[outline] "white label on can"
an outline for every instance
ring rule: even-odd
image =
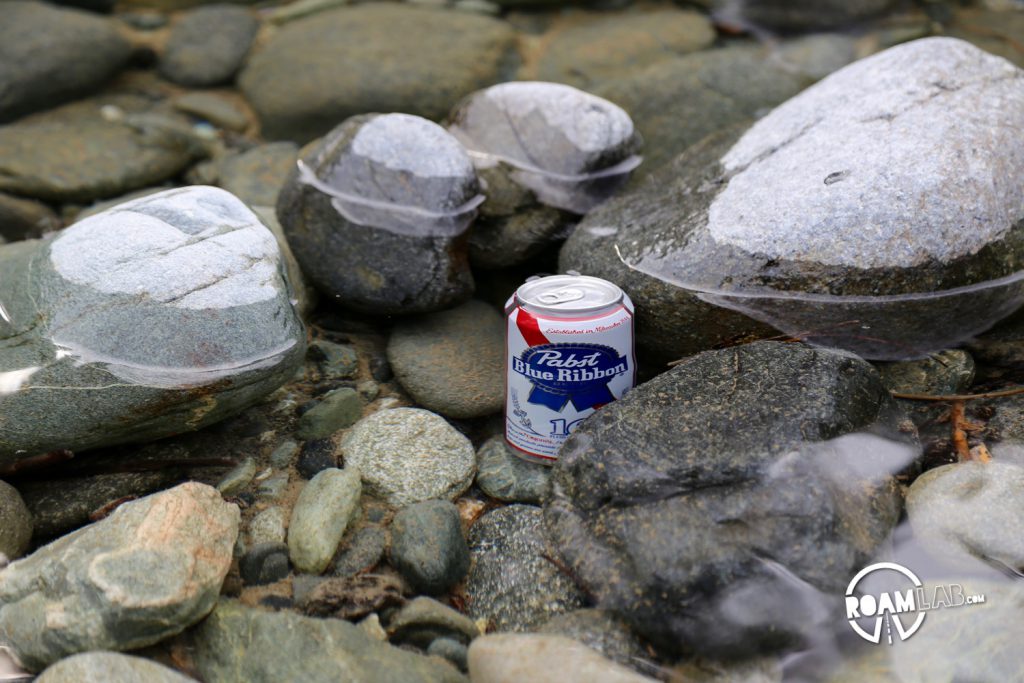
[[[623,304],[610,311],[588,318],[556,318],[532,313],[513,305],[507,320],[506,383],[506,439],[514,447],[536,457],[555,460],[563,443],[579,424],[601,406],[622,397],[635,383],[635,359],[633,351],[633,318],[631,302],[626,298]]]

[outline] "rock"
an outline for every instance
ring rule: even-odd
[[[256,474],[256,463],[254,459],[250,457],[245,459],[225,475],[217,485],[217,488],[224,496],[229,497],[236,495],[245,489],[253,480]]]
[[[459,512],[455,505],[445,500],[428,500],[405,507],[394,518],[391,529],[392,535],[389,557],[391,563],[417,592],[433,595],[443,594],[464,578],[469,567],[469,552],[463,532]]]
[[[850,354],[775,342],[762,342],[696,355],[639,387],[582,423],[562,447],[544,512],[549,541],[571,574],[590,591],[599,607],[620,615],[640,634],[668,653],[699,652],[708,657],[727,659],[799,645],[825,628],[818,621],[835,608],[852,575],[865,566],[898,521],[901,509],[899,488],[891,475],[911,463],[918,449],[900,430],[904,418],[869,364]]]
[[[161,73],[170,80],[181,85],[196,87],[206,87],[228,82],[241,67],[259,27],[259,23],[255,16],[246,8],[226,4],[205,6],[188,12],[173,26],[159,65]]]
[[[715,38],[715,32],[706,16],[697,12],[674,9],[662,9],[648,12],[602,13],[588,14],[558,26],[543,37],[544,48],[535,65],[522,69],[520,78],[559,82],[582,88],[613,78],[617,78],[659,61],[710,47]]]
[[[346,578],[372,570],[384,556],[388,539],[384,529],[376,525],[370,525],[357,529],[344,546],[338,552],[334,560],[333,575]]]
[[[491,437],[480,449],[477,455],[477,471],[476,483],[486,494],[501,501],[539,504],[547,488],[550,470],[547,466],[527,461],[517,456],[502,435]]]
[[[545,546],[541,508],[524,505],[510,505],[485,514],[470,530],[469,541],[472,563],[465,587],[468,615],[475,620],[484,619],[489,623],[488,630],[507,631],[530,631],[554,616],[582,607],[583,596],[570,579],[561,572],[546,558],[552,555]]]
[[[391,619],[388,624],[388,632],[393,643],[408,643],[421,648],[425,648],[436,639],[443,638],[466,645],[475,638],[481,635],[478,627],[471,619],[449,607],[427,597],[417,597],[401,608]]]
[[[1012,227],[1019,222],[1024,189],[1002,185],[998,179],[1024,171],[1024,149],[1018,150],[1015,138],[990,137],[1024,118],[1024,71],[955,39],[933,38],[906,43],[850,65],[801,93],[758,121],[735,143],[728,137],[696,147],[673,163],[674,184],[658,187],[658,207],[652,207],[643,190],[601,215],[590,214],[576,233],[607,225],[615,231],[616,256],[629,266],[714,303],[826,346],[846,348],[868,358],[896,360],[917,357],[964,341],[1014,310],[1024,298],[1024,283],[998,280],[1023,270],[1024,249]],[[949,175],[945,170],[960,163],[969,158],[969,171]]]
[[[403,114],[357,116],[340,124],[318,144],[303,151],[299,167],[292,169],[278,198],[277,214],[304,273],[326,294],[349,307],[371,314],[420,313],[446,308],[470,298],[474,285],[466,260],[465,233],[482,198],[470,158],[455,139],[431,121]],[[352,268],[337,268],[340,261],[353,264]]]
[[[465,672],[468,668],[468,649],[466,645],[450,638],[437,638],[430,643],[426,650],[427,655],[441,657],[449,661],[461,671]]]
[[[104,119],[102,112],[107,100],[85,100],[23,119],[0,129],[0,191],[56,202],[87,202],[95,199],[120,195],[134,189],[157,184],[178,174],[195,158],[202,154],[201,145],[184,120],[165,115],[153,117],[144,113],[124,115],[118,120]],[[133,106],[142,106],[132,99]]]
[[[273,207],[257,206],[252,210],[271,231],[277,240],[291,293],[293,306],[303,319],[308,318],[316,304],[317,299],[316,293],[302,273],[297,261],[288,243],[282,227],[278,221]]]
[[[271,506],[259,513],[250,521],[248,531],[250,544],[254,545],[273,543],[283,543],[286,539],[286,532],[287,512],[281,506]]]
[[[439,416],[426,410],[410,408],[395,408],[375,413],[363,419],[350,429],[340,444],[345,466],[359,469],[368,492],[396,508],[431,499],[453,500],[469,489],[475,473],[475,459],[471,442]]]
[[[28,548],[33,534],[33,517],[17,489],[5,482],[0,481],[0,555],[8,560],[20,559]]]
[[[263,48],[255,53],[240,78],[240,87],[261,118],[263,134],[269,139],[290,139],[301,143],[323,134],[348,117],[369,112],[404,112],[435,120],[443,118],[458,97],[502,79],[515,58],[515,34],[511,27],[497,19],[407,5],[389,4],[335,9],[286,24]],[[397,34],[405,37],[400,41],[392,40]]]
[[[340,680],[358,680],[367,683],[385,683],[396,681],[407,683],[465,683],[466,679],[449,666],[426,657],[398,649],[367,636],[359,627],[338,619],[317,619],[299,616],[287,612],[269,613],[245,607],[232,602],[223,602],[195,631],[195,660],[197,671],[207,683],[225,683],[229,681],[256,680],[302,681],[306,683],[333,683]]]
[[[7,321],[0,318],[0,412],[6,419],[0,430],[0,464],[59,449],[82,450],[120,443],[149,440],[200,428],[234,414],[257,402],[292,376],[304,356],[305,333],[290,304],[273,235],[233,196],[212,187],[190,187],[159,193],[92,216],[43,241],[18,243],[0,248],[0,284]]]
[[[329,468],[335,468],[338,464],[334,451],[335,447],[333,442],[329,439],[317,439],[306,442],[301,449],[299,457],[295,467],[301,476],[307,479],[312,479],[316,474]]]
[[[288,533],[288,545],[291,559],[297,570],[318,575],[327,568],[337,549],[346,529],[358,510],[361,487],[359,472],[349,467],[343,470],[326,469],[315,476],[302,490],[292,512]]]
[[[239,567],[241,578],[247,585],[256,586],[274,583],[287,577],[289,573],[289,547],[283,543],[262,543],[253,546],[240,558]]]
[[[478,168],[498,167],[517,184],[531,191],[540,204],[583,215],[601,202],[625,182],[642,159],[637,155],[641,142],[627,113],[611,102],[563,84],[539,82],[510,82],[493,86],[467,97],[451,112],[449,130],[468,150]]]
[[[405,587],[401,579],[392,574],[365,574],[357,576],[329,578],[320,581],[305,591],[301,600],[296,596],[296,601],[307,614],[313,616],[352,620],[360,619],[373,612],[402,605],[405,601],[403,593]]]
[[[289,477],[287,472],[279,472],[261,481],[258,486],[257,491],[257,496],[262,499],[274,501],[279,500],[282,496],[289,482]]]
[[[25,114],[48,108],[83,95],[99,87],[128,61],[132,51],[129,42],[120,34],[111,20],[77,9],[59,9],[47,3],[14,0],[4,3],[4,19],[0,32],[0,123],[7,122]]]
[[[650,660],[650,655],[642,642],[630,628],[628,624],[611,613],[596,609],[581,609],[554,617],[538,629],[537,633],[549,633],[571,638],[594,650],[609,659],[629,668],[636,668],[638,664]]]
[[[306,411],[300,418],[296,434],[300,439],[326,439],[336,432],[349,427],[356,423],[362,415],[363,403],[358,393],[353,388],[341,388],[329,392],[322,397],[313,408]]]
[[[975,363],[970,354],[961,350],[947,350],[919,360],[878,364],[878,371],[885,386],[893,392],[939,395],[958,394],[967,390],[973,381],[975,373]]]
[[[218,161],[218,184],[250,205],[274,207],[285,178],[294,169],[298,154],[298,147],[292,142],[276,142],[256,146],[243,152],[227,155]]]
[[[147,659],[111,652],[90,652],[72,656],[49,667],[36,679],[36,683],[87,683],[103,681],[110,683],[195,683],[193,679],[187,677],[174,670]]]
[[[270,454],[269,459],[272,466],[279,469],[283,469],[288,467],[292,464],[300,450],[299,446],[294,440],[288,439],[278,445]]]
[[[606,683],[651,683],[655,680],[642,676],[603,657],[595,651],[572,639],[560,636],[531,634],[494,634],[477,638],[469,648],[469,671],[473,683],[517,683],[524,680],[533,683],[560,683],[567,680],[588,680]]]
[[[48,540],[65,534],[89,523],[91,515],[115,501],[140,497],[172,486],[180,481],[180,472],[172,469],[159,469],[154,471],[118,473],[37,481],[27,481],[19,483],[20,491],[34,519],[34,535],[36,539]]]
[[[973,357],[980,363],[996,366],[1002,368],[1016,368],[1024,365],[1024,307],[998,324],[993,328],[970,342],[968,348]]]
[[[338,344],[324,340],[318,340],[309,345],[308,357],[317,361],[320,368],[325,377],[331,380],[348,379],[355,377],[358,372],[358,355],[355,349],[349,345]]]
[[[898,4],[893,0],[731,0],[722,4],[726,6],[724,18],[773,30],[786,31],[800,31],[836,28],[843,29],[863,21],[876,18]]]
[[[498,311],[479,301],[471,301],[457,308],[432,314],[423,318],[400,322],[393,330],[387,346],[388,360],[399,382],[416,402],[429,410],[454,418],[472,418],[501,412],[504,398],[505,321]]]
[[[98,649],[125,650],[150,645],[180,632],[203,618],[213,607],[230,564],[240,517],[238,507],[225,503],[213,487],[188,482],[170,490],[120,506],[106,519],[55,541],[0,572],[0,636],[24,667],[35,672],[69,655]]]
[[[198,117],[225,129],[237,132],[244,131],[250,124],[247,114],[231,99],[218,94],[203,92],[190,92],[173,99],[173,105],[176,110]],[[251,201],[240,193],[227,186],[221,185],[247,203],[261,203]],[[223,160],[218,168],[223,169],[224,165]],[[274,202],[270,201],[268,205],[272,206]]]
[[[52,209],[40,202],[0,193],[0,238],[9,241],[16,241],[40,237],[46,233],[60,229],[62,223]]]
[[[387,635],[380,623],[379,616],[375,613],[371,613],[357,623],[357,627],[361,629],[369,637],[382,642],[387,640]]]
[[[950,563],[968,568],[980,561],[1007,567],[1012,571],[1024,570],[1024,541],[1016,531],[1016,522],[1024,510],[1024,468],[1015,464],[966,462],[938,467],[926,472],[916,479],[907,494],[907,512],[914,534],[932,554]]]

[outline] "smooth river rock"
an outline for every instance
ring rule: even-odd
[[[1,562],[17,559],[23,555],[28,548],[33,532],[33,518],[31,513],[18,490],[6,482],[0,481],[0,557],[5,558]]]
[[[88,652],[66,658],[48,668],[36,679],[37,683],[195,683],[193,679],[165,666],[144,658],[111,652]]]
[[[0,249],[0,465],[58,449],[81,450],[120,443],[142,441],[198,429],[247,408],[290,378],[303,360],[306,336],[290,302],[275,238],[239,200],[220,189],[198,186],[170,190],[120,205],[83,220],[46,240],[18,242]]]
[[[337,302],[369,314],[421,313],[447,308],[471,297],[474,285],[467,259],[466,233],[483,198],[472,164],[464,149],[440,126],[423,118],[402,114],[356,116],[341,123],[318,143],[304,148],[278,196],[277,215],[304,274],[324,293]]]
[[[0,640],[9,645],[20,664],[35,672],[69,655],[94,650],[127,650],[150,645],[180,632],[205,617],[214,606],[232,558],[240,517],[239,507],[224,502],[214,488],[198,483],[185,483],[173,489],[119,506],[108,518],[63,537],[0,571]]]
[[[691,148],[645,185],[600,207],[583,221],[563,251],[561,266],[616,280],[627,269],[639,273],[625,288],[640,310],[660,311],[675,289],[685,290],[684,305],[669,312],[672,326],[685,337],[688,328],[702,330],[720,313],[703,302],[731,309],[818,344],[847,348],[869,358],[904,360],[958,344],[1014,311],[1024,296],[1024,188],[1008,179],[1024,174],[1024,144],[1013,132],[1024,123],[1024,71],[957,39],[928,38],[901,45],[846,66],[775,109],[744,133],[726,131]],[[718,341],[741,330],[729,324]]]
[[[851,354],[771,341],[697,354],[607,406],[579,426],[561,450],[544,513],[549,542],[574,577],[591,592],[598,606],[625,618],[636,631],[668,653],[699,652],[706,656],[731,658],[796,646],[824,631],[842,614],[840,598],[850,578],[869,561],[899,519],[902,499],[892,473],[904,468],[918,453],[903,416],[869,364]]]

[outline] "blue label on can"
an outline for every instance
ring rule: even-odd
[[[533,387],[528,398],[529,403],[545,406],[560,413],[570,401],[577,412],[598,407],[615,399],[607,385],[613,378],[629,371],[627,358],[610,346],[582,343],[559,343],[540,345],[528,348],[518,357],[512,357],[513,370],[528,379]]]

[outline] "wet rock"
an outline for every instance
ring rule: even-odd
[[[340,577],[350,577],[373,569],[383,558],[387,545],[387,535],[384,529],[376,525],[370,525],[357,529],[347,542],[338,552],[334,560],[333,575]]]
[[[590,680],[605,683],[652,683],[656,679],[647,678],[605,658],[595,651],[572,639],[560,636],[532,634],[494,634],[477,638],[469,648],[469,670],[473,683],[515,683],[526,680],[537,683],[560,683],[567,680]]]
[[[1024,509],[1024,469],[1016,464],[968,462],[942,466],[928,471],[916,479],[907,494],[907,512],[914,534],[931,553],[947,562],[970,567],[979,560],[1015,571],[1024,570],[1024,540],[1015,529]]]
[[[173,27],[159,65],[161,73],[170,80],[181,85],[196,87],[213,86],[230,81],[242,64],[259,27],[259,22],[249,9],[227,4],[205,6],[186,13]]]
[[[274,207],[285,178],[295,167],[295,163],[298,157],[298,147],[292,142],[275,142],[257,146],[240,153],[227,155],[218,162],[218,184],[250,205]]]
[[[432,411],[454,418],[471,418],[497,413],[503,406],[504,384],[505,322],[500,312],[479,301],[471,301],[459,307],[398,324],[392,332],[387,349],[389,363],[402,386],[418,404]]]
[[[465,679],[452,668],[429,658],[401,650],[371,638],[356,626],[338,619],[314,619],[285,612],[269,613],[243,607],[233,602],[222,602],[195,632],[195,657],[198,673],[209,683],[224,683],[242,680],[291,680],[312,683],[326,683],[354,678],[367,683],[385,683],[389,681],[401,681],[409,683],[465,683]]]
[[[154,471],[118,473],[37,481],[28,481],[19,484],[21,493],[34,518],[34,534],[37,539],[49,539],[65,534],[89,523],[91,515],[115,501],[140,497],[171,486],[178,482],[181,472],[172,469]]]
[[[401,4],[377,4],[328,11],[287,24],[260,50],[255,53],[240,78],[241,89],[261,118],[265,137],[305,142],[324,133],[348,117],[369,112],[401,111],[435,120],[443,118],[457,98],[502,79],[507,67],[514,60],[515,32],[504,22],[489,18]],[[401,42],[393,39],[397,34],[405,37]]]
[[[194,683],[193,679],[187,677],[174,670],[147,659],[111,652],[90,652],[72,656],[49,667],[36,679],[36,683],[85,683],[103,681],[110,683]]]
[[[61,223],[54,211],[42,203],[31,200],[0,193],[0,238],[9,241],[15,241],[40,237],[46,232],[55,231],[61,227]]]
[[[33,518],[17,489],[5,482],[0,481],[0,555],[9,560],[20,558],[28,548],[33,532]]]
[[[287,577],[290,569],[289,562],[289,550],[287,545],[283,543],[262,543],[253,546],[240,558],[239,567],[241,578],[248,585],[255,586],[273,583]]]
[[[358,422],[344,437],[341,448],[346,466],[359,469],[368,492],[393,506],[400,507],[431,499],[453,500],[468,489],[475,473],[475,459],[471,442],[439,416],[426,410],[408,408],[395,408],[375,413]]]
[[[250,123],[245,111],[229,98],[212,93],[200,92],[189,92],[173,100],[173,105],[176,110],[198,117],[225,129],[237,132],[244,131]],[[256,203],[229,187],[221,185],[247,203]],[[223,161],[218,167],[223,169]],[[272,206],[274,202],[270,201],[268,205]]]
[[[539,82],[510,82],[493,86],[467,97],[451,113],[449,131],[466,147],[478,168],[499,167],[517,184],[531,191],[540,203],[574,213],[584,214],[605,199],[628,179],[628,175],[641,161],[638,153],[641,141],[628,114],[613,103],[563,84]]]
[[[244,490],[252,481],[256,474],[256,461],[252,458],[246,458],[223,477],[216,487],[224,496],[229,497],[236,495]]]
[[[538,629],[538,633],[548,633],[568,637],[585,645],[611,660],[634,669],[638,664],[649,660],[650,656],[643,644],[627,623],[611,613],[596,609],[581,609],[554,617]]]
[[[307,614],[323,617],[331,616],[340,619],[355,620],[363,617],[372,612],[401,605],[406,601],[403,595],[404,586],[398,577],[388,574],[366,574],[358,576],[331,578],[320,581],[311,587],[300,600],[297,596],[296,601]]]
[[[425,648],[436,639],[445,638],[465,645],[480,635],[479,628],[471,619],[449,607],[427,597],[417,597],[401,608],[388,623],[388,632],[393,643],[409,643],[418,647]]]
[[[502,435],[490,438],[480,449],[477,455],[477,474],[476,483],[486,494],[501,501],[539,504],[547,487],[551,468],[543,465],[527,461],[516,455]]]
[[[153,118],[143,112],[113,120],[104,119],[102,112],[108,100],[86,100],[32,116],[0,128],[0,191],[56,202],[87,202],[95,199],[120,195],[137,188],[155,185],[176,175],[203,151],[185,120],[164,115]],[[132,106],[141,107],[137,100],[131,100]]]
[[[892,475],[917,456],[917,448],[899,431],[903,417],[870,365],[850,354],[779,343],[763,342],[695,355],[601,410],[577,429],[560,451],[545,512],[549,541],[571,573],[592,592],[598,606],[620,615],[641,635],[669,653],[700,651],[706,657],[727,658],[797,645],[820,632],[818,621],[833,608],[830,595],[841,595],[852,575],[866,564],[900,517],[901,495]]]
[[[919,360],[879,364],[878,368],[882,381],[893,392],[938,395],[963,393],[973,382],[975,371],[975,363],[970,354],[961,350],[947,350]]]
[[[286,532],[287,512],[281,506],[271,506],[259,513],[250,521],[248,530],[249,536],[249,542],[253,545],[272,543],[283,543],[286,538]]]
[[[544,37],[544,49],[533,68],[528,67],[520,73],[521,78],[558,82],[584,88],[612,78],[617,78],[656,62],[709,47],[715,38],[715,33],[706,15],[671,8],[653,11],[608,14],[596,13],[556,28]]]
[[[188,482],[174,489],[123,505],[104,520],[58,540],[0,572],[0,637],[9,645],[22,665],[35,672],[71,654],[99,649],[124,650],[152,644],[180,632],[203,618],[213,608],[229,566],[238,531],[239,509],[224,502],[213,487]]]
[[[312,479],[316,474],[329,468],[337,467],[337,459],[334,452],[335,447],[331,439],[316,439],[304,443],[299,455],[296,468],[300,475],[307,479]]]
[[[802,31],[818,29],[845,28],[863,21],[876,18],[897,5],[896,0],[726,0],[717,2],[722,8],[722,18],[773,30],[786,31]]]
[[[734,45],[669,59],[595,86],[594,93],[619,105],[628,112],[645,141],[644,162],[635,172],[636,177],[648,175],[709,135],[733,125],[751,122],[766,110],[793,96],[822,76],[820,70],[824,64],[834,70],[854,60],[854,42],[850,37],[832,35],[791,41],[776,49],[765,46]],[[801,58],[801,50],[810,44],[816,45],[826,42],[806,58]]]
[[[293,375],[304,354],[305,334],[288,298],[274,238],[236,198],[213,187],[189,187],[159,193],[92,216],[44,241],[18,243],[0,248],[0,297],[5,314],[0,321],[0,411],[6,418],[0,430],[0,464],[59,449],[81,450],[119,443],[143,441],[201,428],[236,413],[258,401]]]
[[[319,340],[310,344],[308,356],[317,361],[319,366],[325,377],[332,380],[347,379],[353,378],[358,373],[358,354],[352,346]]]
[[[4,20],[0,28],[0,121],[6,122],[31,112],[44,109],[85,94],[99,87],[125,64],[131,55],[131,46],[109,19],[76,9],[59,9],[47,3],[16,0],[4,3]]]
[[[334,555],[347,527],[357,512],[362,488],[358,471],[347,467],[345,470],[327,469],[316,475],[302,490],[292,512],[288,533],[288,543],[291,559],[297,570],[318,575],[326,569]]]
[[[431,121],[403,114],[357,116],[347,120],[302,154],[299,166],[292,170],[278,199],[277,214],[305,274],[327,295],[350,307],[370,314],[417,313],[443,309],[468,299],[473,290],[473,280],[466,261],[465,233],[482,199],[471,161],[455,139]],[[341,261],[354,264],[352,268],[337,268]]]
[[[734,310],[823,345],[843,347],[876,359],[909,359],[963,341],[1013,310],[1024,297],[1024,284],[995,281],[1020,270],[1024,252],[1015,228],[1017,190],[996,181],[1024,162],[1011,141],[990,141],[989,132],[1024,114],[1024,71],[957,40],[934,38],[904,44],[846,67],[777,108],[736,141],[729,135],[704,142],[676,160],[657,191],[657,206],[650,204],[651,185],[587,217],[575,234],[605,234],[604,261],[614,258],[661,281],[655,292],[671,284],[716,305]],[[961,155],[983,157],[967,175],[946,173]],[[983,107],[987,123],[953,113],[979,110],[979,102],[1003,102],[1001,106]],[[964,232],[960,226],[984,217],[984,228]],[[570,255],[563,253],[563,267],[586,267]],[[639,291],[638,309],[651,305],[650,296]],[[704,316],[696,319],[685,313],[690,324],[702,329]],[[577,242],[569,252],[597,245]],[[944,323],[952,310],[958,324]],[[924,159],[916,152],[921,148],[932,150]]]
[[[472,619],[487,619],[489,630],[506,631],[526,631],[547,622],[551,617],[582,607],[583,596],[571,580],[556,568],[548,558],[553,556],[545,545],[541,508],[524,505],[511,505],[490,512],[480,518],[470,530],[469,541],[472,563],[465,587],[468,614]]]
[[[428,500],[405,507],[394,518],[391,529],[392,537],[389,555],[390,562],[403,576],[417,592],[433,595],[443,594],[464,578],[469,567],[469,552],[463,532],[459,512],[455,505],[445,500]]]
[[[356,423],[362,415],[363,403],[359,395],[353,388],[340,388],[325,394],[314,407],[306,411],[300,418],[296,433],[299,438],[306,439],[326,439],[336,432],[349,427]]]

